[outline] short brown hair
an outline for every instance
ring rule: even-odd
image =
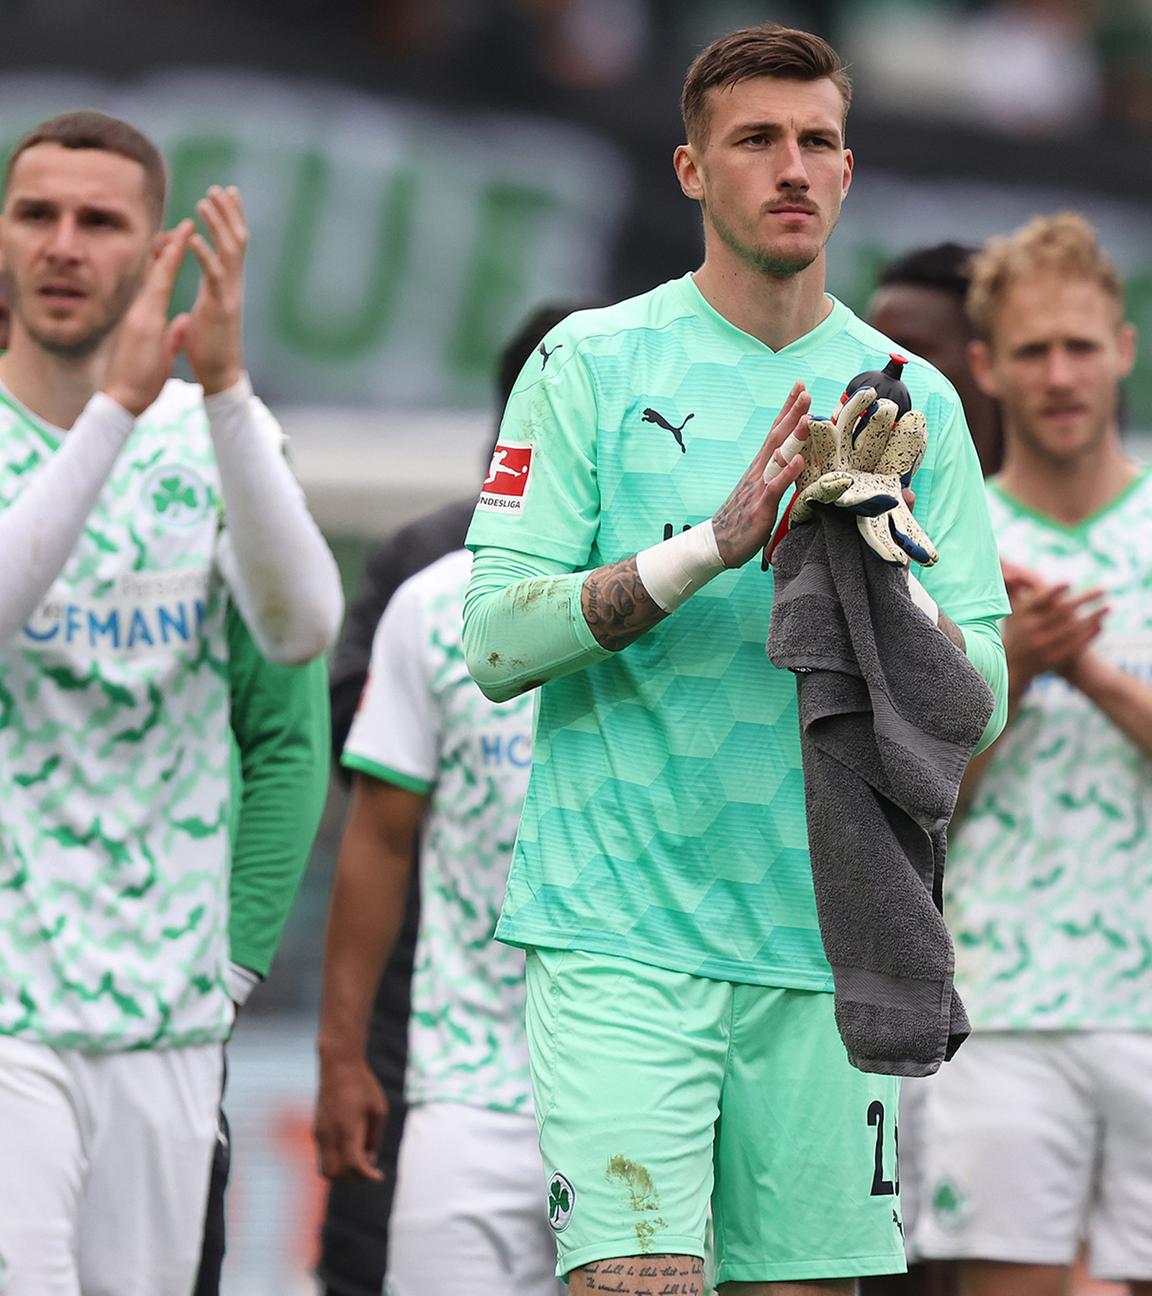
[[[845,120],[852,100],[852,86],[844,62],[827,42],[815,34],[774,23],[766,23],[737,31],[714,42],[698,54],[688,69],[682,90],[681,109],[687,140],[701,144],[707,142],[709,119],[706,97],[709,89],[730,87],[745,80],[764,76],[803,81],[832,80],[843,98]]]
[[[4,185],[7,190],[17,160],[24,152],[38,145],[49,143],[76,150],[99,150],[125,157],[140,164],[144,172],[144,192],[156,226],[162,223],[167,190],[167,171],[158,149],[147,137],[129,123],[94,110],[83,110],[58,115],[34,127],[18,140],[9,156],[4,175]]]
[[[1081,214],[1062,212],[1052,216],[1037,216],[1008,236],[993,238],[971,259],[971,286],[967,296],[966,308],[976,336],[986,343],[991,341],[999,308],[1014,283],[1045,271],[1054,271],[1065,277],[1092,280],[1117,302],[1118,318],[1123,315],[1124,299],[1122,282],[1113,262],[1100,247],[1094,227]]]

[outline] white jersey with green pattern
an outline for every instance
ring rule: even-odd
[[[462,598],[470,575],[471,555],[458,549],[403,583],[390,601],[376,633],[367,684],[342,757],[346,766],[429,797],[420,846],[421,909],[413,978],[406,1093],[410,1102],[451,1101],[507,1111],[531,1111],[524,1017],[524,958],[522,952],[493,941],[531,762],[532,695],[499,705],[486,700],[468,674],[461,641]]]
[[[532,774],[498,935],[515,944],[607,953],[674,970],[739,982],[829,991],[833,984],[819,935],[808,851],[795,684],[791,673],[772,668],[765,651],[773,598],[772,576],[757,559],[723,573],[636,642],[595,665],[549,681],[541,689]],[[571,316],[547,336],[522,370],[507,408],[467,543],[543,558],[577,571],[615,563],[713,516],[756,456],[794,382],[805,381],[816,414],[832,414],[849,379],[883,365],[894,345],[834,299],[817,327],[776,353],[717,313],[687,275],[628,302]],[[923,573],[924,586],[957,622],[1000,617],[1007,609],[977,462],[956,393],[934,368],[913,356],[903,376],[930,429],[927,455],[916,477],[917,515],[941,552],[939,564]]]
[[[1099,709],[1058,675],[1044,674],[1027,688],[1016,716],[994,749],[969,811],[953,832],[948,864],[946,915],[956,943],[956,981],[977,1029],[1152,1029],[1152,763]],[[1076,590],[1104,587],[1110,611],[1094,652],[1152,684],[1152,473],[1145,469],[1126,493],[1074,529],[1026,509],[993,482],[988,489],[991,516],[1002,556]]]
[[[43,602],[17,637],[0,646],[0,777],[6,790],[0,824],[0,1033],[57,1046],[102,1051],[199,1043],[226,1037],[233,1010],[221,976],[227,965],[229,754],[225,589],[215,561],[219,532],[218,479],[200,388],[173,380],[133,428],[74,551]],[[14,500],[64,436],[0,391],[0,508]]]

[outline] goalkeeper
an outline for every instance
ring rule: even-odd
[[[551,332],[523,370],[502,422],[500,467],[483,488],[468,540],[477,553],[465,610],[465,641],[472,673],[491,698],[506,698],[542,682],[531,779],[498,937],[527,949],[528,1033],[546,1179],[541,1195],[573,1293],[700,1296],[706,1220],[711,1199],[721,1292],[850,1293],[858,1275],[903,1271],[895,1144],[896,1080],[851,1069],[833,1022],[832,980],[817,928],[807,849],[794,681],[765,658],[773,585],[760,560],[785,492],[805,467],[798,454],[766,485],[764,469],[788,435],[806,435],[808,410],[832,412],[848,378],[885,360],[893,345],[824,292],[825,248],[853,174],[842,132],[850,88],[837,55],[818,37],[768,24],[720,39],[693,62],[682,97],[688,142],[676,151],[678,181],[704,213],[705,259],[698,271],[609,309],[577,313]],[[913,357],[903,376],[928,430],[927,454],[915,478],[920,529],[909,529],[902,504],[861,528],[902,563],[908,537],[939,552],[922,580],[999,701],[984,743],[1002,727],[1006,671],[996,621],[1008,611],[975,456],[955,392],[934,369]]]

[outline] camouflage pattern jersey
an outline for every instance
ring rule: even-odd
[[[439,560],[404,583],[390,601],[376,633],[367,684],[342,757],[344,766],[428,797],[419,855],[421,910],[413,977],[406,1094],[410,1102],[451,1101],[503,1111],[531,1112],[524,1016],[524,954],[493,941],[531,763],[532,695],[496,705],[485,698],[468,674],[461,641],[462,605],[471,567],[471,557],[463,548]]]
[[[977,1029],[1151,1029],[1152,1025],[1152,762],[1086,697],[1056,674],[1044,674],[1029,684],[1015,718],[994,749],[968,814],[954,831],[949,857],[945,911],[957,948],[957,983]],[[1003,557],[1080,591],[1102,586],[1110,609],[1103,633],[1092,650],[1146,682],[1152,684],[1152,473],[1145,469],[1118,499],[1074,528],[1032,512],[993,483],[989,489],[990,514]]]
[[[173,380],[135,426],[65,567],[28,623],[0,651],[0,776],[6,793],[0,823],[0,1035],[92,1051],[187,1045],[226,1038],[234,1013],[223,979],[228,960],[229,708],[226,621],[228,598],[216,561],[221,535],[218,479],[200,388]],[[0,508],[12,502],[66,434],[44,424],[0,390]]]

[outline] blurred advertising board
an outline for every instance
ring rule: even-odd
[[[281,403],[464,407],[489,403],[495,356],[526,314],[544,300],[583,299],[606,290],[613,243],[627,189],[627,167],[617,151],[589,131],[553,121],[480,112],[450,114],[416,104],[400,104],[328,84],[260,74],[179,70],[127,84],[71,76],[7,75],[0,86],[0,151],[5,156],[24,129],[61,111],[91,106],[128,119],[154,138],[171,166],[170,222],[188,214],[210,183],[239,185],[250,221],[247,339],[250,364],[258,390]],[[189,265],[178,290],[178,307],[188,306],[195,276]]]

